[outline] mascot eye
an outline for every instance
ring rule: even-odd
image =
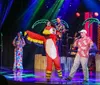
[[[50,30],[51,35],[52,34],[56,34],[56,30],[57,29],[53,28],[51,29]]]
[[[50,33],[53,34],[53,29],[50,29]]]

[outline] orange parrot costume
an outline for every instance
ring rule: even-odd
[[[46,78],[49,79],[50,79],[52,70],[52,64],[54,63],[56,69],[58,73],[58,75],[61,79],[62,78],[62,74],[60,62],[60,58],[58,54],[58,49],[56,43],[57,39],[56,32],[55,28],[51,26],[47,26],[47,28],[46,26],[43,32],[43,34],[46,36],[43,36],[39,34],[37,34],[33,32],[29,31],[25,31],[25,35],[27,35],[27,39],[32,42],[42,44],[44,44],[46,53],[47,61],[46,74]]]

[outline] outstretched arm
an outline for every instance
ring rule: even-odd
[[[40,44],[43,44],[45,41],[45,37],[40,35],[40,34],[35,33],[28,30],[26,31],[25,31],[24,35],[27,36],[27,39],[32,42]]]

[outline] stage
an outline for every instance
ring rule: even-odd
[[[64,72],[63,70],[63,78],[61,79],[59,78],[56,71],[54,71],[52,72],[51,81],[49,82],[46,81],[45,74],[45,70],[38,70],[34,71],[30,70],[22,70],[12,71],[11,69],[3,68],[4,69],[0,69],[0,74],[4,76],[7,80],[8,81],[8,85],[34,85],[32,84],[36,85],[40,85],[38,84],[43,85],[53,84],[52,85],[58,84],[62,85],[60,84],[75,85],[83,85],[82,80],[83,82],[83,76],[82,71],[77,71],[77,72],[74,77],[72,81],[68,82],[64,79],[64,78],[68,76],[69,73],[68,72]],[[85,85],[100,85],[100,73],[98,72],[89,72],[90,78],[89,77],[89,82],[84,84]]]

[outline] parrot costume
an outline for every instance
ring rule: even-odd
[[[27,40],[31,41],[32,42],[40,44],[44,44],[46,53],[47,61],[46,74],[46,78],[49,79],[50,79],[52,71],[52,66],[54,62],[54,65],[58,73],[59,78],[62,78],[62,74],[60,62],[60,58],[58,53],[58,49],[56,44],[57,38],[56,31],[54,27],[50,26],[46,26],[43,32],[43,34],[46,36],[43,36],[39,34],[29,31],[30,30],[25,31],[25,35],[27,35]]]

